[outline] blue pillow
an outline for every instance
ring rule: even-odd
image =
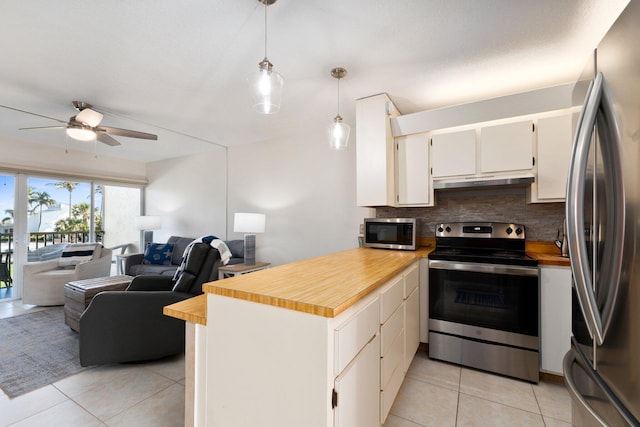
[[[167,265],[171,265],[171,260],[174,247],[174,244],[168,243],[151,243],[146,246],[143,260],[143,264]]]

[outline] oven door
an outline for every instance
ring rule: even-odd
[[[538,337],[539,290],[538,281],[538,268],[435,260],[429,260],[429,308],[430,328],[432,323],[465,325],[488,330],[504,331],[510,333]]]

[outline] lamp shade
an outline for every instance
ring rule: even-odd
[[[234,213],[234,232],[255,233],[261,233],[265,231],[265,227],[266,217],[264,214],[254,213]]]
[[[161,216],[140,216],[135,218],[136,229],[141,230],[156,230],[161,228]]]

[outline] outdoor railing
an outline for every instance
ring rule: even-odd
[[[91,241],[89,231],[78,231],[76,232],[42,232],[30,233],[29,244],[29,250],[33,250],[50,245],[61,243],[82,243]],[[0,233],[0,252],[11,252],[13,249],[13,233]],[[102,242],[104,233],[100,231],[96,233],[96,242]]]

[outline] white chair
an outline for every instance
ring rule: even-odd
[[[23,269],[23,303],[43,306],[64,305],[64,286],[67,282],[100,277],[110,276],[112,250],[98,244],[93,252],[92,259],[78,263],[74,266],[61,267],[60,263],[63,258],[54,259],[45,261],[27,262]],[[68,245],[65,250],[71,249],[75,245]]]

